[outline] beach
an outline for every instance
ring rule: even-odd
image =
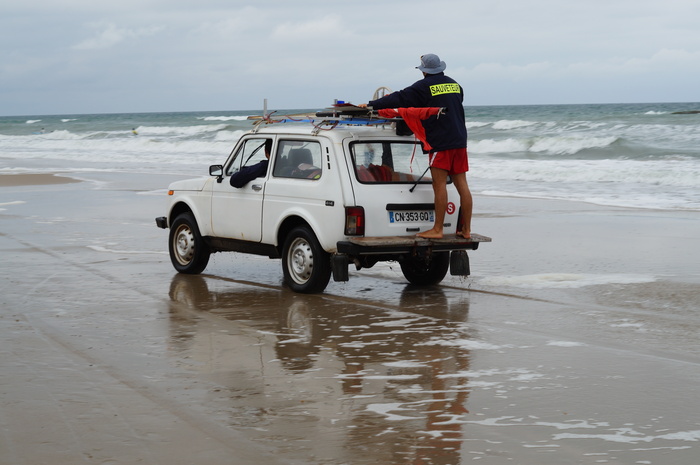
[[[455,464],[477,461],[487,464],[695,464],[700,436],[700,357],[698,351],[700,284],[700,210],[641,208],[562,199],[476,193],[473,231],[494,238],[470,254],[471,277],[449,277],[438,287],[423,289],[408,286],[396,264],[350,272],[349,283],[332,283],[322,295],[298,295],[283,287],[280,261],[238,254],[216,254],[202,276],[184,276],[174,272],[167,253],[167,231],[156,228],[154,218],[165,214],[167,184],[207,171],[80,169],[64,161],[20,161],[6,159],[0,167],[0,312],[2,367],[0,382],[0,464],[144,463]]]
[[[0,187],[15,186],[24,186],[41,185],[60,184],[78,182],[80,181],[68,177],[58,176],[51,174],[16,174],[14,175],[10,175],[0,176]]]

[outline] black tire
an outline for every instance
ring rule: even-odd
[[[188,274],[199,274],[206,268],[211,254],[210,249],[203,239],[199,231],[196,221],[191,213],[187,212],[177,216],[170,227],[169,242],[169,252],[172,264],[178,272]]]
[[[301,226],[293,229],[287,236],[283,244],[282,262],[284,278],[287,285],[296,292],[303,293],[318,293],[323,291],[328,284],[331,274],[330,254],[323,250],[313,232],[306,226]]]
[[[411,258],[400,260],[399,263],[402,271],[406,279],[411,283],[418,286],[428,286],[437,284],[443,280],[449,268],[449,252],[435,252],[429,259],[423,258]]]

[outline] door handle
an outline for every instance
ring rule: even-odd
[[[262,185],[257,184],[255,184],[251,186],[254,191],[261,191],[262,189]]]

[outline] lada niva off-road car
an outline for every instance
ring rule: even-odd
[[[223,165],[209,167],[209,177],[174,182],[169,186],[167,216],[156,218],[158,227],[169,228],[169,253],[175,269],[181,273],[198,274],[206,268],[211,252],[234,251],[281,258],[285,284],[295,291],[305,293],[323,292],[332,275],[335,281],[347,281],[349,265],[354,265],[356,269],[369,268],[381,261],[397,261],[407,281],[417,285],[432,285],[441,282],[449,269],[453,275],[470,275],[467,250],[476,250],[480,242],[489,242],[490,238],[474,234],[469,240],[454,235],[459,229],[459,199],[455,187],[448,186],[449,197],[444,238],[427,240],[414,236],[418,232],[431,229],[434,218],[433,193],[427,163],[419,142],[399,119],[361,118],[332,113],[318,113],[300,122],[262,120],[239,140]],[[231,187],[229,180],[233,173],[264,160],[266,141],[273,142],[266,175],[251,181],[241,188]]]

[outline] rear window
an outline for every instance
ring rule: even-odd
[[[387,141],[374,141],[370,142],[354,142],[350,144],[350,149],[356,176],[360,183],[408,183],[412,184],[420,179],[420,183],[428,183],[432,182],[429,171],[424,174],[428,167],[428,155],[423,153],[419,144],[411,142]]]

